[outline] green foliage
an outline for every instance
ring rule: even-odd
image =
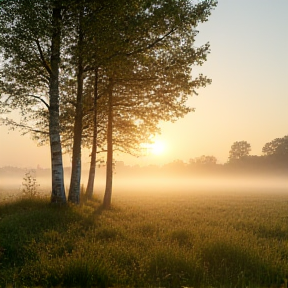
[[[36,178],[33,176],[31,171],[27,171],[29,172],[26,172],[24,177],[23,178],[22,187],[23,185],[22,192],[22,196],[25,198],[34,198],[40,195],[37,189],[40,185],[37,182]]]
[[[165,247],[164,249],[158,248],[155,252],[148,265],[148,271],[151,278],[150,282],[152,287],[179,287],[183,286],[194,287],[194,286],[198,287],[204,284],[203,282],[203,272],[197,262],[197,259],[194,259],[190,253],[186,253],[182,250],[177,250],[179,249],[173,247],[169,249],[169,247]]]
[[[223,287],[248,288],[278,287],[286,281],[288,268],[287,240],[288,236],[287,211],[287,195],[274,193],[262,195],[250,193],[250,197],[237,195],[214,195],[202,192],[203,194],[169,195],[169,199],[162,196],[135,196],[132,204],[130,196],[121,195],[114,199],[120,204],[107,211],[101,209],[100,202],[88,201],[81,206],[69,205],[58,208],[42,199],[24,199],[0,205],[0,287],[101,287]]]
[[[104,148],[111,159],[107,161],[108,172],[112,160],[112,150],[119,150],[126,153],[139,154],[140,143],[150,142],[152,137],[161,131],[158,126],[161,121],[174,121],[192,111],[187,102],[190,96],[197,94],[196,90],[211,83],[211,80],[201,74],[191,76],[192,68],[204,64],[211,49],[208,43],[196,48],[195,38],[198,33],[197,26],[206,21],[217,4],[216,0],[191,2],[190,0],[172,1],[121,0],[117,1],[58,1],[46,0],[32,1],[4,1],[0,11],[0,52],[6,64],[0,69],[0,111],[19,109],[22,117],[19,124],[9,118],[5,123],[10,126],[19,128],[25,132],[31,132],[41,145],[50,141],[52,166],[60,169],[53,169],[51,202],[65,203],[66,199],[63,182],[62,167],[62,143],[67,151],[73,149],[71,181],[68,200],[74,203],[79,203],[80,194],[81,154],[81,145],[91,146],[91,130],[94,134],[94,148]],[[107,134],[107,148],[104,138]],[[109,133],[105,132],[107,125]]]

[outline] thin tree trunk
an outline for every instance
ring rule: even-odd
[[[58,3],[59,2],[55,1],[56,6],[53,10],[52,21],[53,31],[51,43],[51,70],[49,88],[50,107],[49,110],[49,134],[50,140],[52,175],[52,184],[51,203],[66,203],[66,198],[64,184],[64,177],[62,157],[62,150],[60,136],[59,109],[59,70],[60,56],[61,22],[61,7],[60,9]]]
[[[70,185],[68,199],[68,201],[75,204],[79,204],[80,200],[80,193],[81,171],[81,153],[82,131],[83,105],[83,78],[84,74],[83,63],[83,35],[81,19],[82,15],[80,15],[79,26],[78,51],[79,55],[78,56],[78,62],[77,85],[77,90],[76,111],[74,127],[73,145],[72,160],[72,167]]]
[[[112,100],[113,90],[112,92],[113,84],[111,78],[110,81],[108,95],[108,117],[107,138],[107,153],[106,174],[106,185],[103,203],[103,207],[108,210],[111,206],[112,189],[113,171],[113,98]]]
[[[88,199],[92,199],[93,195],[94,186],[94,182],[96,171],[96,164],[97,144],[97,109],[98,89],[98,70],[96,67],[95,72],[94,88],[93,109],[93,138],[92,145],[91,160],[90,165],[88,182],[86,191],[86,195]]]

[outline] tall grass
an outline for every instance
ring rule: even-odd
[[[287,287],[288,265],[288,195],[226,195],[208,194],[198,195],[190,193],[185,195],[153,196],[120,195],[114,199],[115,204],[111,210],[102,210],[99,201],[87,201],[79,206],[69,206],[57,207],[49,204],[47,200],[39,199],[21,199],[0,204],[0,287],[224,287]]]

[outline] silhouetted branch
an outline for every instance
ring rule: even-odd
[[[40,97],[38,96],[33,95],[29,95],[27,96],[32,97],[39,100],[43,103],[44,103],[44,104],[48,109],[49,111],[50,107],[49,104],[44,100]]]
[[[47,63],[44,57],[44,55],[38,39],[35,40],[35,41],[39,52],[41,61],[43,65],[49,74],[51,75],[52,73],[51,69]]]

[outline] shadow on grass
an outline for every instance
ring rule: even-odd
[[[214,241],[203,241],[198,245],[196,234],[185,228],[177,228],[165,227],[172,232],[158,236],[157,221],[151,225],[152,216],[147,215],[147,211],[131,210],[115,207],[105,212],[98,201],[87,201],[79,206],[71,205],[58,206],[49,204],[47,199],[35,199],[27,200],[23,199],[0,205],[0,287],[73,287],[172,287],[268,287],[272,283],[280,283],[287,273],[279,265],[275,265],[262,258],[259,250],[237,241],[226,241],[215,237]],[[171,213],[167,211],[162,213]]]
[[[43,262],[43,258],[47,258],[46,264],[52,259],[56,259],[67,258],[75,248],[76,243],[85,236],[85,232],[94,226],[97,226],[97,220],[103,210],[98,201],[90,201],[87,204],[78,206],[72,205],[58,205],[52,204],[46,199],[34,198],[36,199],[19,199],[9,203],[4,203],[0,204],[0,264],[0,287],[5,287],[8,283],[21,282],[37,284],[37,278],[42,285],[40,279],[43,275],[27,275],[37,272],[37,268],[30,272],[25,270],[32,270],[31,263],[35,263],[36,266]],[[60,281],[57,276],[48,286],[53,283],[58,284]],[[71,267],[68,267],[67,273],[70,274]],[[64,272],[62,271],[62,277]]]
[[[206,269],[206,273],[209,274],[214,285],[219,285],[219,283],[229,286],[238,287],[248,287],[252,284],[263,285],[263,287],[269,283],[276,283],[280,285],[283,281],[284,278],[279,271],[276,270],[270,265],[271,263],[263,261],[258,255],[253,254],[253,250],[246,251],[236,243],[228,243],[220,241],[217,241],[203,248],[202,255],[203,262]],[[227,283],[223,283],[223,279],[225,279]]]

